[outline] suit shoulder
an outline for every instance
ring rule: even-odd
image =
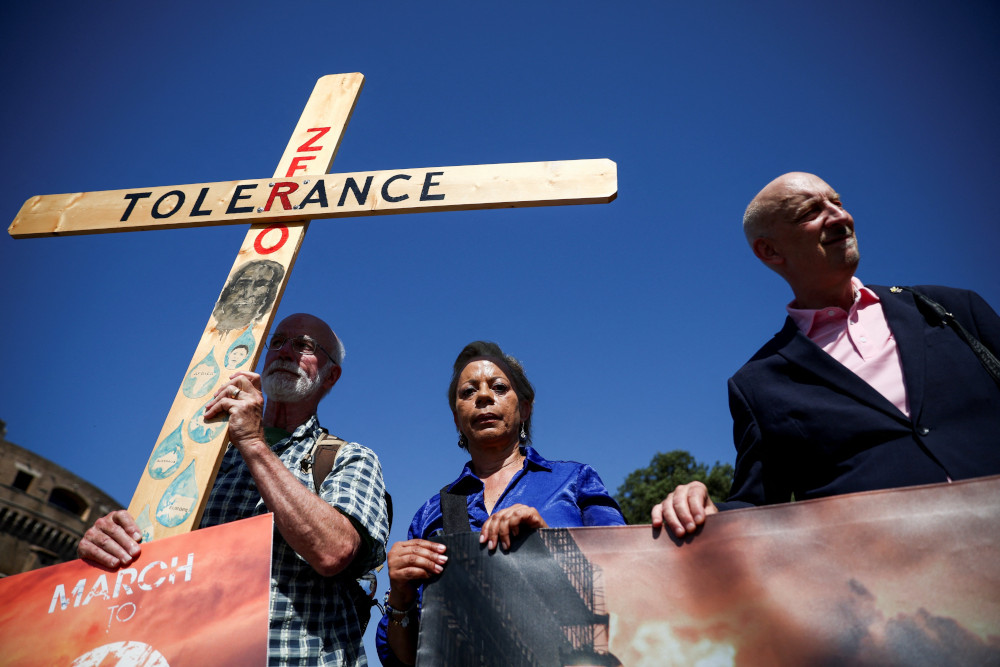
[[[977,294],[973,291],[968,289],[951,287],[938,285],[916,285],[912,288],[931,297],[940,299],[957,298],[967,299],[968,297]]]
[[[914,285],[909,288],[923,295],[958,313],[978,310],[988,305],[984,299],[973,290],[937,285]],[[894,292],[892,288],[880,286],[873,286],[878,288],[881,297],[891,296]],[[907,301],[912,303],[913,296],[904,291],[900,293],[907,295]]]
[[[751,364],[758,361],[772,357],[788,344],[791,339],[797,334],[798,328],[790,318],[786,318],[784,325],[781,330],[775,333],[770,340],[769,340],[754,353],[744,366]]]
[[[895,285],[906,286],[915,291],[919,292],[936,300],[953,299],[957,298],[962,299],[966,299],[972,295],[979,296],[973,291],[968,289],[937,285],[904,285],[901,283],[895,283]],[[866,285],[881,294],[899,292],[891,287],[880,285]]]

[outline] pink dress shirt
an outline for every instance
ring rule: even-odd
[[[849,312],[835,306],[818,309],[797,309],[788,304],[787,313],[803,333],[831,356],[863,379],[899,409],[906,417],[910,416],[902,368],[896,344],[886,319],[878,296],[854,277],[855,298]]]

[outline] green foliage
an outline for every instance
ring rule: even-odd
[[[734,474],[733,465],[716,463],[709,471],[707,464],[698,463],[690,453],[682,450],[675,450],[667,453],[656,453],[649,466],[638,469],[629,474],[614,496],[621,507],[627,521],[630,525],[650,523],[650,511],[654,505],[660,503],[676,486],[697,480],[704,482],[714,502],[724,501],[730,490]]]

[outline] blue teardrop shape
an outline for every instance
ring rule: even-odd
[[[193,460],[177,477],[168,487],[159,501],[156,512],[156,520],[165,527],[174,527],[184,522],[193,512],[199,495],[195,477],[195,464]]]
[[[177,428],[161,441],[154,450],[147,468],[149,476],[155,479],[165,479],[174,473],[180,466],[184,458],[184,448],[181,431],[183,419]]]
[[[146,543],[153,540],[153,526],[150,517],[150,509],[149,504],[146,504],[140,514],[135,520],[142,534],[142,542]]]
[[[248,327],[227,350],[225,357],[225,368],[236,370],[246,364],[253,354],[255,349],[256,343],[249,327]]]
[[[198,443],[206,444],[213,440],[226,426],[229,416],[227,412],[217,416],[210,423],[204,420],[204,414],[205,406],[203,405],[199,410],[194,413],[189,422],[187,431],[190,438]]]
[[[216,384],[220,375],[220,369],[214,357],[214,348],[206,356],[202,361],[195,365],[186,377],[182,384],[182,393],[189,398],[198,398],[207,394]]]

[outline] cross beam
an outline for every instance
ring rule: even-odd
[[[415,212],[611,202],[617,194],[616,164],[607,159],[429,168],[330,175],[329,170],[365,80],[360,73],[329,75],[319,79],[294,130],[272,179],[43,196],[29,198],[8,230],[16,238],[244,223],[251,225],[169,411],[128,509],[142,529],[144,542],[197,528],[228,441],[226,417],[204,420],[203,409],[216,390],[235,370],[255,368],[309,222],[305,219]]]
[[[616,164],[606,159],[497,164],[363,172],[307,177],[262,179],[69,194],[34,196],[26,202],[8,229],[11,236],[17,238],[192,227],[246,223],[280,223],[307,215],[311,219],[406,213],[575,204],[608,203],[616,197]]]

